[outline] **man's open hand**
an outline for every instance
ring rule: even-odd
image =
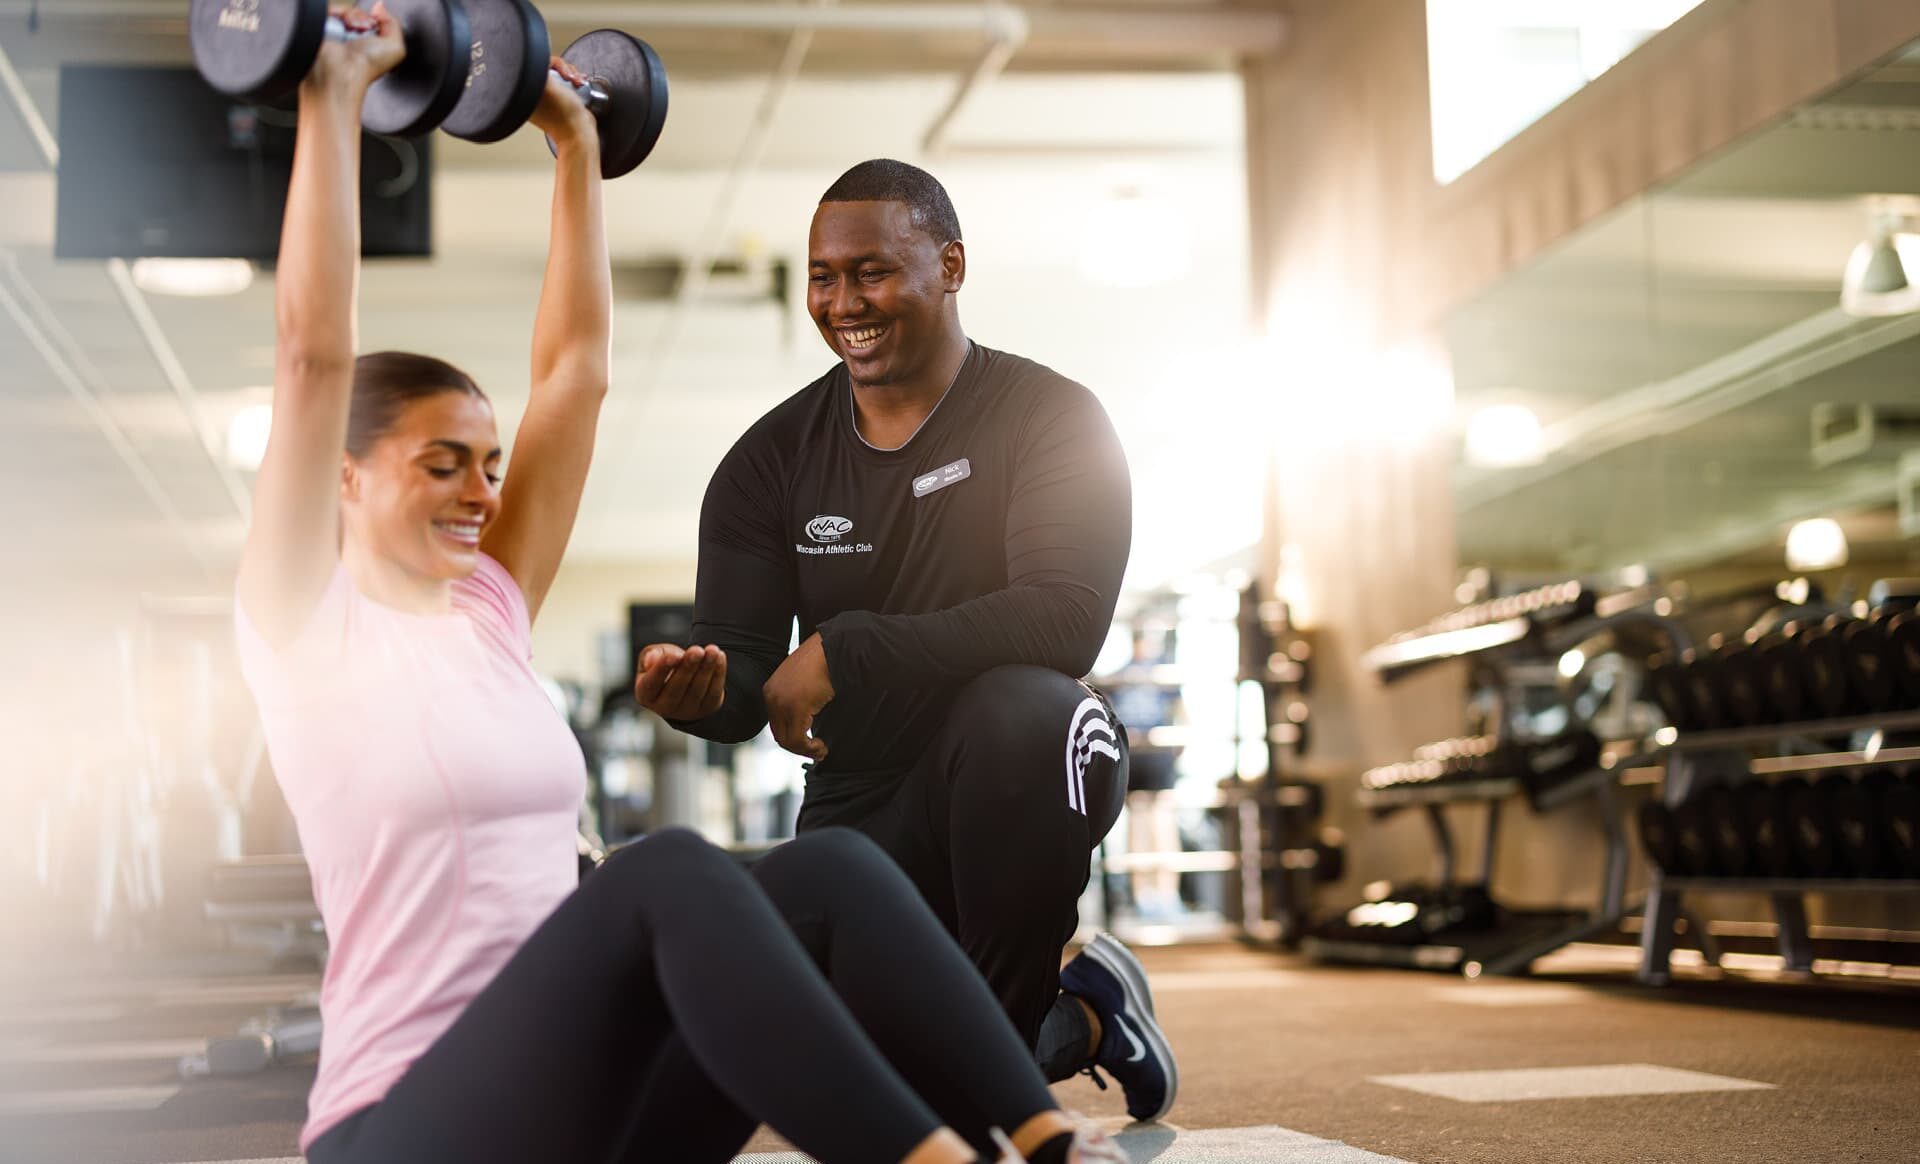
[[[698,645],[684,648],[669,643],[648,645],[641,653],[635,685],[635,698],[641,706],[667,719],[684,721],[703,718],[717,712],[723,704],[725,694],[726,656],[719,647]]]
[[[779,667],[762,688],[772,733],[782,749],[817,761],[824,760],[828,751],[826,744],[809,734],[814,718],[835,696],[820,635],[816,633],[804,641]]]

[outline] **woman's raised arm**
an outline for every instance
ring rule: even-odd
[[[352,388],[360,233],[359,213],[360,111],[370,83],[402,60],[405,50],[397,22],[380,3],[369,13],[354,8],[341,15],[351,29],[377,30],[377,36],[325,42],[315,66],[301,84],[295,154],[275,278],[277,327],[272,431],[254,489],[252,518],[237,580],[237,600],[266,640],[277,645],[293,638],[324,592],[339,560],[339,491]]]

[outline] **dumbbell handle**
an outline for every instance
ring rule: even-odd
[[[580,84],[567,83],[580,98],[589,111],[599,115],[609,104],[610,98],[606,90],[590,81]],[[326,39],[337,41],[349,41],[378,35],[374,29],[360,30],[350,29],[337,14],[329,14],[325,26]],[[557,70],[549,70],[558,77]]]
[[[338,14],[330,13],[325,21],[325,38],[334,41],[348,41],[377,36],[377,29],[356,30],[348,28]]]
[[[574,84],[561,78],[579,97],[588,110],[597,115],[606,109],[610,103],[610,96],[605,89],[594,83],[592,79],[580,84]],[[551,75],[560,76],[557,70],[550,70]]]

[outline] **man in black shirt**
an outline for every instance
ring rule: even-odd
[[[715,471],[703,503],[692,647],[657,644],[642,652],[637,698],[687,731],[715,741],[744,742],[769,724],[780,746],[811,759],[799,829],[846,825],[872,835],[903,867],[988,980],[1052,1080],[1099,1066],[1120,1082],[1136,1119],[1164,1116],[1177,1089],[1176,1065],[1154,1018],[1144,971],[1123,945],[1103,933],[1063,970],[1059,951],[1075,929],[1091,851],[1115,821],[1125,790],[1125,733],[1105,699],[1073,678],[1089,671],[1110,625],[1131,541],[1130,485],[1123,453],[1102,407],[1087,389],[1034,362],[973,343],[960,327],[956,301],[966,270],[958,222],[943,187],[921,169],[885,159],[854,166],[823,196],[810,229],[808,310],[841,363],[751,426]],[[800,645],[787,652],[796,615]]]

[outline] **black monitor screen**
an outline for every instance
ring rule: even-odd
[[[228,257],[271,261],[276,255],[292,164],[295,118],[292,103],[264,107],[236,101],[210,89],[192,69],[82,65],[64,65],[60,76],[56,256],[61,258]],[[369,256],[426,256],[431,254],[430,138],[402,141],[366,135],[362,139],[362,251]]]
[[[650,645],[663,642],[683,646],[690,642],[693,619],[693,608],[691,604],[661,604],[633,603],[628,606],[628,631],[630,663],[636,670],[640,652]]]

